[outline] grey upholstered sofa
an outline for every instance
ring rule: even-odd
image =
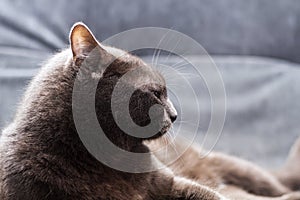
[[[11,121],[18,103],[28,82],[37,71],[41,62],[60,49],[68,46],[68,32],[73,23],[77,21],[83,21],[94,31],[98,39],[103,40],[112,35],[125,30],[136,27],[155,26],[169,28],[185,33],[199,42],[213,57],[220,71],[225,84],[227,99],[227,114],[223,133],[215,149],[231,153],[245,158],[267,167],[273,167],[280,166],[287,154],[289,148],[296,138],[300,136],[300,65],[296,63],[300,61],[300,3],[296,0],[254,0],[250,1],[230,0],[191,0],[187,1],[173,0],[148,1],[132,0],[92,0],[88,1],[76,0],[72,1],[66,0],[1,0],[0,5],[0,130]],[[209,114],[204,111],[203,118],[204,127]],[[170,58],[168,64],[172,65],[175,61]],[[205,64],[200,56],[197,62]],[[142,35],[138,40],[145,39]],[[203,97],[202,101],[208,100]]]

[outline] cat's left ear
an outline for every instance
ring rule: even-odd
[[[86,25],[80,22],[74,24],[70,32],[70,42],[73,55],[73,57],[76,61],[77,58],[82,59],[80,58],[85,58],[90,52],[96,49],[100,51],[105,51],[99,44],[92,33]]]

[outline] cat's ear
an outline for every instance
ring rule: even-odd
[[[90,52],[96,48],[99,50],[103,50],[104,52],[104,49],[102,49],[92,33],[86,25],[80,22],[74,24],[70,32],[70,42],[74,60],[75,59],[78,58],[86,57]]]

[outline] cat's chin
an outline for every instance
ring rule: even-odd
[[[159,132],[156,134],[146,139],[147,140],[153,140],[161,137],[166,134],[169,130],[171,128],[172,124],[171,122],[165,122],[163,127],[161,128],[160,132]]]
[[[165,133],[161,132],[158,133],[150,137],[145,139],[146,140],[154,140],[163,136]]]

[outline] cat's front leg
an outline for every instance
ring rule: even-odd
[[[149,199],[162,200],[229,200],[223,196],[219,193],[208,187],[194,181],[190,179],[179,176],[174,175],[173,171],[170,168],[166,167],[151,174],[151,182],[148,184],[151,185],[150,194],[151,194]],[[153,162],[159,162],[154,156]]]
[[[175,199],[179,199],[198,200],[226,200],[228,199],[222,196],[222,195],[208,187],[201,185],[191,180],[181,177],[174,177],[173,182],[172,190],[171,192],[173,196],[174,194]]]
[[[156,185],[153,194],[156,194],[150,199],[169,200],[229,200],[217,192],[207,187],[186,178],[175,176],[170,177],[170,175],[164,176],[164,179],[160,174],[160,179],[159,181],[155,181]]]

